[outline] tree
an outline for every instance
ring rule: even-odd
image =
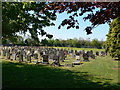
[[[67,28],[67,29],[74,28],[79,29],[79,23],[77,19],[75,19],[75,17],[82,16],[86,13],[88,14],[82,18],[86,21],[87,20],[89,20],[92,24],[92,25],[85,28],[87,34],[93,33],[90,31],[95,27],[101,24],[105,24],[106,23],[110,24],[111,20],[116,18],[120,16],[120,2],[31,2],[25,3],[27,2],[2,2],[2,22],[3,24],[2,29],[3,31],[2,38],[8,38],[8,39],[14,36],[18,36],[16,34],[16,32],[20,32],[25,34],[28,30],[29,31],[32,37],[38,41],[38,35],[42,35],[50,36],[41,28],[48,26],[55,25],[50,21],[52,20],[56,20],[57,16],[56,18],[57,11],[58,13],[62,13],[66,11],[69,14],[71,14],[68,19],[63,20],[61,24],[58,28],[59,28],[60,30],[61,26],[68,25]],[[34,13],[29,13],[32,12]],[[50,38],[52,37],[51,35]],[[9,34],[8,32],[9,30]],[[97,8],[99,9],[96,9]]]
[[[119,17],[114,20],[112,22],[110,26],[109,33],[108,31],[107,39],[105,43],[107,53],[108,51],[110,55],[111,56],[115,58],[118,58],[120,61],[120,17]]]
[[[55,39],[53,43],[53,45],[58,46],[60,46],[60,40],[59,39]]]
[[[50,4],[49,2],[45,8],[45,10],[54,10],[54,13],[60,13],[67,12],[67,14],[73,14],[71,15],[70,15],[68,19],[63,20],[61,24],[58,28],[60,29],[62,25],[63,26],[68,25],[67,28],[67,29],[74,28],[79,29],[79,23],[77,19],[74,18],[76,17],[83,16],[83,14],[87,14],[88,15],[83,17],[83,18],[85,21],[88,20],[92,23],[92,25],[85,28],[85,29],[87,33],[88,34],[92,33],[91,30],[97,26],[101,24],[105,24],[106,23],[110,24],[112,19],[114,19],[120,16],[120,2],[50,2]]]
[[[41,44],[44,46],[48,45],[48,40],[46,38],[41,40]]]
[[[45,27],[50,26],[55,24],[51,22],[51,21],[56,19],[56,15],[53,15],[52,12],[51,12],[47,10],[43,12],[40,11],[43,10],[46,4],[46,2],[31,2],[33,3],[26,2],[28,3],[24,2],[2,2],[2,38],[5,39],[9,39],[17,36],[16,32],[17,33],[24,34],[29,31],[29,34],[30,32],[32,38],[33,38],[37,41],[39,42],[38,35],[42,35],[42,36],[46,35],[46,37],[51,38],[52,38],[52,35],[49,34],[45,32],[42,28]]]
[[[24,44],[24,41],[22,36],[15,36],[17,37],[8,38],[10,39],[3,38],[2,40],[2,44],[11,44],[9,43],[14,44]]]
[[[30,36],[24,41],[25,43],[25,44],[34,46],[35,45],[40,45],[40,42],[37,41]]]
[[[44,45],[51,46],[56,46],[69,47],[79,47],[77,48],[84,47],[89,47],[102,48],[103,41],[99,41],[98,39],[93,39],[92,41],[88,40],[85,40],[81,38],[77,39],[78,38],[75,38],[71,39],[64,40],[60,39],[44,39],[40,42]]]
[[[100,45],[98,39],[93,39],[91,43],[93,47],[99,47]]]
[[[53,46],[54,42],[54,40],[53,39],[49,39],[48,42],[48,46]]]
[[[12,41],[14,45],[15,44],[22,44],[20,45],[24,44],[24,41],[22,36],[19,36],[15,37],[16,39],[17,40],[13,42],[12,40],[11,43]],[[13,38],[11,39],[13,40]]]
[[[58,27],[60,30],[61,26],[69,25],[67,27],[67,29],[74,28],[79,29],[79,23],[77,19],[74,18],[76,17],[83,16],[83,18],[85,21],[88,20],[92,23],[91,26],[86,27],[85,29],[87,33],[88,34],[92,33],[91,30],[97,26],[101,24],[105,24],[106,23],[110,24],[112,20],[120,16],[120,2],[33,2],[29,3],[21,2],[3,2],[2,5],[2,27],[3,35],[2,33],[2,38],[7,39],[13,38],[13,37],[17,36],[17,32],[24,34],[28,31],[30,32],[32,38],[37,39],[35,40],[39,42],[38,35],[44,35],[52,37],[42,29],[44,27],[53,25],[55,24],[50,21],[55,20],[56,20],[57,16],[56,14],[59,13],[67,12],[70,15],[68,19],[63,20],[61,24]],[[88,16],[84,16],[85,12],[87,15]]]

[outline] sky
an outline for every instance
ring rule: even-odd
[[[79,29],[75,29],[73,28],[69,29],[68,30],[66,26],[62,27],[60,28],[62,29],[58,29],[58,27],[62,21],[63,20],[68,18],[70,16],[66,13],[61,13],[63,14],[57,14],[57,19],[55,22],[54,20],[55,26],[52,26],[43,28],[46,32],[53,35],[53,39],[64,39],[64,40],[72,38],[79,38],[77,39],[81,38],[85,39],[89,39],[91,40],[96,38],[96,39],[104,41],[106,40],[106,34],[107,34],[109,29],[109,25],[108,24],[104,24],[100,25],[92,30],[92,34],[88,35],[87,34],[85,30],[84,30],[86,27],[91,25],[92,24],[88,21],[85,21],[82,19],[85,15],[81,17],[76,18],[79,22],[80,26],[79,24],[80,28]],[[40,40],[46,38],[44,37],[39,36],[39,38]]]
[[[69,16],[65,11],[64,13],[58,14],[57,15],[57,20],[53,21],[52,21],[55,25],[56,26],[51,26],[43,28],[43,30],[44,30],[49,34],[53,35],[53,38],[51,39],[64,39],[64,40],[76,38],[78,39],[81,38],[86,40],[87,39],[91,40],[96,39],[98,39],[100,41],[105,41],[106,39],[106,34],[108,33],[109,29],[109,25],[107,24],[102,24],[98,26],[92,30],[92,34],[87,35],[86,31],[84,30],[87,26],[91,26],[91,23],[88,21],[84,21],[83,18],[84,17],[88,14],[89,13],[87,13],[80,17],[79,15],[77,18],[74,19],[77,19],[79,23],[79,27],[80,27],[79,29],[71,28],[72,29],[67,29],[67,28],[66,26],[62,27],[60,28],[62,29],[58,29],[58,27],[64,19],[70,18],[69,17]],[[47,38],[48,40],[48,38],[44,36],[42,38],[40,35],[38,36],[40,41],[43,39]],[[94,9],[96,10],[92,13],[96,13],[94,12],[99,10],[100,9]],[[25,38],[27,38],[28,35],[30,35],[28,32]],[[34,12],[30,11],[31,14]],[[71,15],[73,14],[72,12]],[[80,12],[79,10],[78,12]]]

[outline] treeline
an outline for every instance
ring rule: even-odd
[[[75,38],[73,39],[69,39],[65,40],[59,39],[45,39],[41,40],[41,44],[44,46],[47,46],[45,45],[50,46],[54,46],[67,47],[71,47],[84,48],[100,48],[100,50],[103,46],[103,41],[99,41],[98,39],[93,39],[92,41],[88,40],[86,40],[79,38],[80,39]]]
[[[92,40],[86,39],[86,40],[81,38],[77,39],[78,38],[64,40],[60,39],[42,39],[42,40],[38,42],[39,41],[32,39],[34,38],[28,37],[28,38],[24,40],[23,37],[20,36],[18,37],[13,38],[15,39],[9,40],[4,39],[6,40],[3,39],[2,42],[2,44],[6,44],[4,45],[8,44],[21,45],[25,46],[25,45],[29,46],[27,45],[32,46],[41,46],[39,45],[44,46],[51,46],[66,47],[70,47],[85,48],[100,48],[100,50],[103,46],[103,41],[99,41],[98,39],[94,39]]]

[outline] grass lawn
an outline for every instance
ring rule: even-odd
[[[2,60],[2,82],[3,88],[104,88],[115,88],[120,87],[120,85],[116,83],[118,83],[118,69],[114,69],[118,67],[118,61],[115,61],[109,56],[102,57],[98,56],[95,60],[91,59],[90,58],[90,62],[85,62],[81,65],[77,65],[74,67],[53,67],[48,65],[44,65],[38,64],[39,65],[31,64],[19,63],[15,61],[6,60]],[[76,59],[68,58],[64,61],[66,62],[61,62],[61,64],[72,63]]]

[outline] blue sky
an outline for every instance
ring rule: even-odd
[[[82,17],[75,18],[78,19],[80,26],[79,24],[80,28],[78,29],[73,29],[75,28],[69,29],[67,29],[66,26],[62,27],[60,28],[62,29],[58,29],[58,27],[62,21],[63,20],[69,17],[69,15],[65,13],[61,13],[63,14],[57,14],[57,19],[55,22],[54,20],[55,26],[52,26],[44,28],[44,29],[47,33],[52,34],[54,39],[66,39],[64,40],[71,38],[71,39],[74,38],[81,38],[86,39],[90,38],[90,40],[97,38],[98,40],[102,40],[105,41],[106,39],[106,34],[107,34],[109,29],[109,25],[108,24],[104,24],[100,25],[92,30],[93,33],[89,35],[86,34],[86,30],[85,32],[84,30],[86,27],[91,25],[92,24],[88,21],[84,21],[82,18]],[[39,36],[40,39],[46,38],[44,37]],[[83,18],[85,16],[84,14]]]
[[[64,40],[76,38],[90,39],[91,40],[96,38],[97,39],[101,41],[101,40],[104,41],[106,40],[106,34],[108,33],[109,29],[109,25],[107,24],[102,24],[92,30],[92,34],[88,35],[85,33],[87,32],[83,30],[86,28],[86,27],[91,25],[92,24],[88,21],[84,21],[83,18],[84,17],[88,14],[87,13],[80,17],[74,18],[78,20],[80,25],[79,24],[80,28],[79,29],[75,29],[73,28],[69,29],[68,30],[66,26],[62,27],[60,28],[62,29],[58,29],[58,27],[64,19],[70,18],[69,17],[69,15],[65,12],[61,14],[57,14],[57,20],[52,22],[56,23],[55,24],[55,26],[52,26],[43,28],[43,30],[44,30],[48,33],[53,35],[53,39],[64,39]],[[41,37],[42,36],[39,36],[40,42],[41,40],[42,39],[47,38],[45,36]],[[30,35],[28,32],[27,35],[25,37],[26,39],[28,35]],[[96,10],[97,11],[100,9],[95,9],[94,14]],[[30,12],[31,14],[34,12]],[[80,12],[79,10],[78,12]]]

